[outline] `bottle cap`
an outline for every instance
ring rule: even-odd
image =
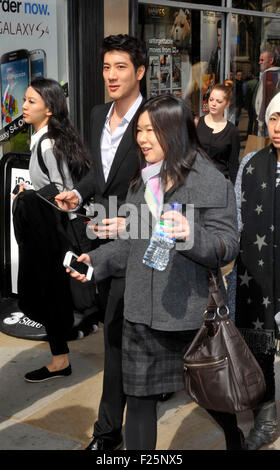
[[[175,202],[171,204],[170,209],[171,210],[176,210],[180,212],[182,209],[182,204],[178,202]]]

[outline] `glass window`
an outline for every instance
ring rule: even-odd
[[[232,45],[232,54],[234,66],[234,92],[233,99],[236,125],[237,124],[243,140],[247,139],[248,135],[255,134],[263,137],[267,137],[267,132],[265,124],[265,111],[271,99],[276,93],[280,91],[280,20],[260,17],[237,15],[233,15],[233,21],[236,34],[236,40]]]
[[[222,0],[212,0],[208,1],[204,0],[199,0],[193,1],[187,0],[183,0],[184,3],[189,3],[202,4],[206,5],[205,4],[212,6],[210,5],[217,6],[222,6]],[[177,0],[172,0],[171,1],[179,3],[178,2]]]
[[[146,89],[148,97],[166,93],[174,93],[188,102],[195,117],[208,113],[208,99],[212,85],[229,79],[233,87],[232,101],[227,112],[227,118],[239,128],[243,148],[248,135],[253,134],[266,137],[267,133],[264,121],[265,110],[270,100],[280,89],[280,19],[249,15],[231,14],[230,31],[226,31],[226,14],[221,12],[192,10],[179,7],[139,4],[139,36],[146,41],[149,55],[149,66],[146,77]]]
[[[224,27],[222,14],[214,12],[184,9],[176,7],[159,6],[142,4],[139,8],[139,36],[146,41],[149,55],[149,66],[146,77],[148,97],[166,93],[172,93],[189,101],[194,115],[198,116],[208,111],[208,98],[210,87],[214,84],[224,79]]]
[[[233,0],[232,2],[232,6],[233,8],[249,10],[260,11],[271,13],[279,13],[280,9],[279,0],[257,0],[253,1],[249,0]]]

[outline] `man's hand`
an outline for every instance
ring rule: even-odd
[[[66,191],[59,193],[55,198],[55,200],[61,209],[66,211],[73,210],[77,207],[79,203],[79,199],[77,195],[74,191]]]
[[[113,239],[117,237],[117,236],[125,231],[126,227],[126,219],[121,217],[117,217],[115,218],[107,219],[103,219],[101,224],[90,226],[93,230],[95,234],[98,238],[105,239],[110,238],[108,239]]]

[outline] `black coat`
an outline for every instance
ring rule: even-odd
[[[65,329],[70,328],[73,322],[73,310],[70,286],[70,278],[63,265],[63,258],[70,245],[66,232],[68,220],[67,214],[62,214],[40,199],[34,190],[28,190],[18,195],[13,204],[13,218],[15,235],[19,248],[19,266],[18,285],[19,307],[28,317],[45,325],[47,320],[60,321],[64,323]]]
[[[92,131],[90,145],[90,151],[92,155],[92,166],[88,173],[75,187],[86,202],[89,198],[93,197],[95,203],[103,204],[108,210],[109,196],[117,196],[117,203],[118,207],[125,202],[126,197],[131,180],[138,168],[138,160],[135,145],[133,141],[132,130],[132,120],[129,124],[118,147],[106,183],[105,180],[102,165],[100,141],[107,114],[112,103],[100,105],[94,107],[91,113],[91,127]],[[111,217],[116,217],[117,214],[111,214]]]

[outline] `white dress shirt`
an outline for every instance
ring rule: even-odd
[[[143,99],[141,92],[137,99],[129,109],[123,118],[121,123],[120,123],[112,134],[110,128],[110,119],[113,111],[114,101],[112,104],[107,114],[100,141],[101,155],[102,164],[105,181],[107,181],[108,176],[116,153],[118,147],[127,128],[129,124],[133,118],[141,103]],[[81,206],[83,201],[81,195],[75,188],[74,191],[77,195],[79,200],[79,206]],[[75,209],[78,210],[78,207]]]
[[[101,152],[102,164],[105,181],[107,181],[108,176],[116,153],[117,149],[128,126],[135,114],[141,103],[143,98],[140,93],[137,99],[127,112],[123,118],[121,122],[114,131],[115,132],[111,133],[110,124],[110,120],[113,112],[114,104],[113,102],[107,115],[104,127],[102,132],[100,144],[101,148]]]

